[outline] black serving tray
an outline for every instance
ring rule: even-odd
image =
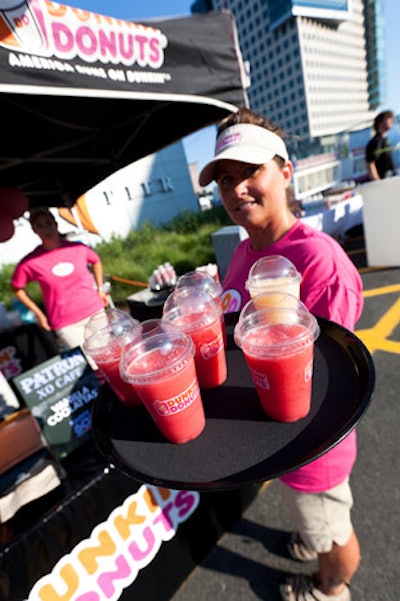
[[[262,410],[241,350],[234,343],[232,333],[237,314],[228,314],[226,318],[228,344],[227,348],[228,378],[223,385],[212,390],[201,391],[206,417],[206,427],[198,438],[184,444],[172,444],[165,440],[143,406],[131,410],[122,404],[106,384],[93,404],[92,427],[97,447],[110,463],[137,481],[171,488],[204,491],[220,491],[242,487],[278,477],[312,461],[337,444],[354,428],[371,401],[375,383],[375,371],[371,356],[364,344],[351,332],[332,322],[318,317],[321,332],[316,342],[311,409],[307,417],[293,423],[281,423],[268,419]]]

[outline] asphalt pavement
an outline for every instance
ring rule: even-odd
[[[358,424],[358,458],[351,478],[351,482],[355,503],[352,516],[361,547],[361,564],[351,584],[352,601],[398,601],[400,597],[400,566],[399,562],[400,532],[400,457],[398,437],[400,376],[400,268],[367,268],[363,238],[356,233],[345,242],[346,249],[361,273],[364,285],[365,307],[355,332],[372,353],[376,372],[376,383],[372,402]],[[172,598],[173,601],[280,601],[279,586],[289,573],[312,572],[316,563],[303,564],[289,559],[286,548],[291,532],[291,522],[280,492],[278,481],[273,481],[265,484],[255,499],[230,531],[225,533],[203,562],[189,576]]]

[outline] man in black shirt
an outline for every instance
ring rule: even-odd
[[[387,138],[387,132],[392,128],[394,120],[394,115],[392,111],[384,111],[376,116],[374,123],[375,135],[368,143],[366,147],[366,160],[368,175],[370,180],[376,180],[383,179],[389,175],[395,175],[395,170],[392,153],[393,149]]]

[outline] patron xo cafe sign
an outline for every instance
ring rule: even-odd
[[[15,376],[12,380],[24,402],[30,409],[39,424],[46,439],[60,458],[64,458],[75,449],[90,438],[91,426],[91,405],[99,393],[100,383],[95,373],[91,368],[81,350],[77,347],[63,352],[34,367]]]

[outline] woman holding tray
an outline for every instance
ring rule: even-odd
[[[339,244],[331,237],[308,226],[295,217],[289,207],[293,169],[281,131],[271,122],[247,109],[240,109],[219,124],[214,158],[201,170],[199,181],[201,186],[207,186],[213,179],[217,182],[223,206],[234,223],[245,228],[250,238],[240,242],[233,255],[223,283],[224,292],[223,301],[227,312],[240,310],[249,299],[245,284],[250,268],[259,258],[269,255],[282,255],[288,258],[302,275],[300,298],[312,313],[353,330],[363,308],[362,281],[355,267]],[[314,461],[280,478],[283,492],[296,528],[288,548],[293,558],[303,560],[318,559],[318,570],[313,576],[296,575],[280,586],[283,601],[350,601],[351,597],[348,584],[358,567],[360,559],[359,544],[352,525],[350,512],[353,502],[349,479],[356,457],[356,434],[354,430],[332,449]]]

